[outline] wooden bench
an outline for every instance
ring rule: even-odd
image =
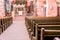
[[[51,29],[51,28],[54,30],[57,30],[57,29],[60,30],[60,26],[58,26],[58,29],[57,26],[56,26],[52,28],[52,26],[50,26],[50,28],[46,27],[45,25],[60,25],[60,17],[26,17],[26,20],[25,20],[27,24],[31,26],[28,27],[31,29],[32,32],[33,32],[33,36],[36,37],[37,40],[38,40],[38,35],[40,35],[40,33],[38,33],[38,31],[40,31],[41,27],[40,27],[41,25],[44,25],[45,27],[44,28],[46,28],[46,29]],[[40,25],[40,26],[37,26],[37,25]],[[36,27],[38,27],[38,29]],[[28,21],[28,22],[27,21]],[[30,22],[30,23],[29,22]],[[29,23],[29,24],[28,23]],[[37,31],[37,32],[36,31]]]
[[[13,22],[12,17],[2,17],[4,18],[0,18],[0,34],[6,30]]]
[[[0,35],[3,31],[4,26],[3,28],[2,26],[2,17],[0,20]]]
[[[49,38],[48,37],[60,37],[60,30],[52,30],[50,29],[50,30],[48,30],[44,28],[41,28],[41,39],[40,40],[43,40],[46,39],[45,37]],[[49,40],[53,40],[54,38],[50,39]],[[48,39],[47,40],[48,40]]]
[[[37,25],[35,27],[35,34],[34,32],[36,39],[37,40],[38,40],[38,35],[39,35],[38,31],[40,31],[42,27],[43,28],[44,28],[48,30],[60,30],[60,18],[58,17],[53,17],[49,18],[45,18],[42,20],[43,19],[39,20],[34,20],[35,23],[33,24]],[[36,31],[37,31],[38,32],[36,32]]]
[[[60,31],[59,33],[60,29],[60,25],[40,25],[36,24],[35,28],[36,26],[35,32],[35,36],[36,40],[39,40],[38,37],[38,35],[40,39],[41,38],[40,40],[44,40],[43,39],[43,34],[45,34],[44,37],[47,36],[58,36],[59,35],[60,37]],[[44,32],[43,30],[44,28]],[[53,31],[53,32],[52,33],[52,31]],[[56,32],[55,33],[55,31],[56,31]],[[38,33],[39,32],[41,33]]]

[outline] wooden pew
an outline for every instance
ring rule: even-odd
[[[6,28],[7,28],[11,25],[13,20],[12,21],[12,17],[4,17],[5,21]]]
[[[25,20],[28,25],[28,22],[31,22],[29,23],[30,26],[30,28],[33,33],[33,34],[36,38],[38,40],[38,39],[36,35],[39,35],[38,32],[35,31],[39,29],[40,30],[42,28],[38,27],[38,29],[36,28],[37,25],[52,25],[53,24],[53,25],[60,25],[60,17],[26,17],[26,20]],[[50,26],[50,28],[48,28],[46,27],[46,29],[51,29],[52,26]],[[59,27],[58,28],[55,27],[55,28],[52,29],[60,29]],[[29,19],[30,21],[28,21]],[[33,25],[31,26],[31,25]],[[27,20],[27,21],[26,20]],[[32,20],[32,21],[31,21]],[[27,21],[28,21],[28,22]],[[31,23],[31,24],[30,23]]]
[[[32,40],[33,32],[33,26],[34,26],[33,22],[34,24],[33,20],[37,17],[35,16],[26,16],[25,18],[25,22],[29,35],[31,38],[31,40]]]
[[[60,37],[60,30],[50,30],[52,29],[48,30],[44,28],[41,28],[41,39],[39,40],[43,40],[47,39],[43,37],[48,37],[46,38],[51,37]],[[54,38],[50,39],[48,40],[54,40],[52,39]]]
[[[31,31],[32,22],[31,18],[27,17],[25,17],[25,22],[27,30],[28,30],[29,36],[31,39],[32,40],[32,34],[31,36],[32,31],[31,33],[32,29]]]
[[[2,33],[5,29],[4,22],[5,24],[4,19],[4,18],[1,19],[1,23]]]
[[[2,22],[2,18],[0,18],[0,35],[3,31]]]
[[[5,30],[5,20],[4,22],[5,19],[4,18],[0,18],[0,28],[2,32],[0,34]]]
[[[39,40],[38,38],[39,34],[38,35],[38,31],[40,31],[40,37],[41,39],[40,40],[41,40],[45,39],[43,38],[43,34],[45,38],[45,36],[52,36],[50,37],[55,36],[60,36],[60,25],[40,25],[36,24],[36,28],[35,33],[36,40]]]
[[[4,18],[0,18],[0,34],[6,30],[13,22],[12,17],[2,17]]]
[[[38,34],[39,36],[38,31],[42,31],[41,30],[41,28],[44,28],[48,30],[60,30],[60,18],[58,16],[57,18],[53,17],[55,18],[51,17],[50,19],[48,18],[41,20],[41,23],[39,20],[39,23],[36,19],[35,22],[36,26],[35,27],[35,34],[36,40],[38,40]],[[42,32],[40,32],[40,33],[41,33]],[[41,38],[41,40],[42,40],[42,39]]]

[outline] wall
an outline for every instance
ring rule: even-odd
[[[30,1],[33,1],[31,0],[26,0],[27,2],[27,6],[31,5],[30,4]]]
[[[38,16],[44,16],[42,17],[47,16],[48,17],[57,16],[57,7],[56,0],[46,0],[46,6],[43,1],[45,0],[37,0],[36,6],[37,4],[36,11]],[[45,15],[44,11],[44,7],[46,7],[46,11],[47,10]]]
[[[4,5],[4,3],[5,5],[4,0],[0,0],[0,17],[4,17],[5,16],[5,12]],[[9,0],[11,4],[11,2],[14,0]]]
[[[3,5],[3,0],[0,0],[0,17],[1,17],[5,16],[4,9],[4,5],[3,7],[4,3]]]
[[[37,4],[36,2],[37,9],[36,9],[38,17],[39,16],[44,16],[43,8],[44,6],[43,0],[37,0]]]
[[[48,12],[46,16],[50,16],[48,17],[53,16],[57,16],[57,7],[56,0],[48,0]]]

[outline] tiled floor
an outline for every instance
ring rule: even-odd
[[[3,32],[0,36],[0,40],[30,40],[27,30],[25,25],[25,21],[23,20],[19,21],[13,21],[13,24]]]

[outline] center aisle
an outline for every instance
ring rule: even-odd
[[[0,36],[0,40],[30,40],[27,30],[27,29],[25,25],[25,21],[13,21],[13,24],[3,32]]]

